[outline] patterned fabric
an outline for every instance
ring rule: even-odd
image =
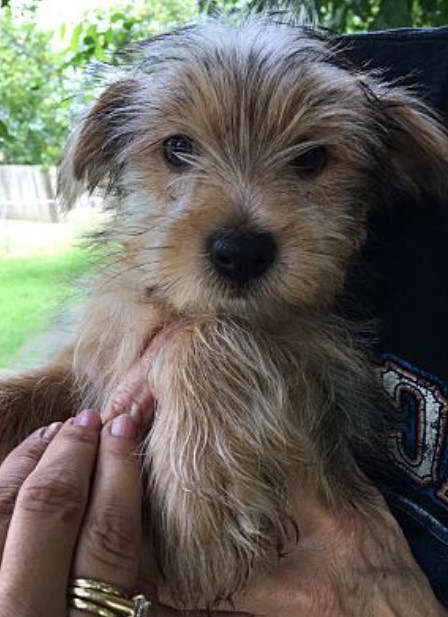
[[[381,376],[385,389],[402,411],[403,419],[403,429],[390,434],[389,448],[393,461],[400,471],[395,484],[382,489],[393,513],[401,525],[416,559],[429,577],[434,590],[441,600],[448,604],[447,584],[448,576],[448,387],[435,378],[412,366],[391,356],[385,356]]]

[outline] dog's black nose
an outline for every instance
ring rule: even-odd
[[[274,261],[277,250],[277,246],[273,236],[270,232],[261,232],[234,230],[220,232],[211,237],[209,243],[209,253],[211,261],[219,274],[237,283],[244,283],[252,279],[260,277],[267,271]]]

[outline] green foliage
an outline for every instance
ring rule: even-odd
[[[10,142],[14,140],[13,136],[10,134],[6,125],[3,121],[0,120],[0,140]]]
[[[71,35],[67,58],[67,64],[78,68],[93,60],[102,61],[114,61],[115,53],[132,42],[146,39],[177,24],[184,23],[192,20],[197,14],[196,0],[152,0],[140,8],[135,8],[131,5],[116,10],[95,12],[87,22],[83,21],[76,26]]]
[[[296,7],[306,6],[311,10],[315,10],[320,24],[339,33],[407,27],[434,27],[448,24],[448,0],[283,0],[207,0],[197,0],[200,11],[211,14],[218,9],[230,11],[248,8],[253,11],[260,11],[286,5]]]
[[[151,0],[145,7],[138,9],[130,5],[117,10],[92,12],[69,33],[64,25],[57,35],[67,42],[65,51],[54,52],[56,33],[39,31],[34,24],[34,5],[30,4],[28,10],[24,10],[19,20],[10,8],[1,9],[0,16],[0,152],[5,163],[53,165],[59,162],[70,124],[70,110],[73,104],[73,98],[79,94],[81,77],[87,64],[92,61],[113,61],[117,51],[132,42],[147,38],[177,23],[191,20],[197,13],[196,0]]]
[[[4,9],[0,15],[0,150],[6,163],[51,165],[59,158],[62,144],[67,130],[69,103],[67,98],[70,92],[67,86],[67,79],[61,70],[63,61],[59,54],[52,51],[49,43],[52,35],[37,30],[32,22],[14,21],[10,9]]]
[[[444,0],[318,0],[316,3],[319,9],[319,14],[325,23],[338,32],[348,32],[409,27],[434,27],[448,24],[448,2]]]

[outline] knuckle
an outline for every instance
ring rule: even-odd
[[[9,478],[8,482],[0,484],[0,519],[11,519],[15,506],[20,487],[22,483],[21,479]]]
[[[93,445],[97,444],[99,434],[95,431],[91,430],[87,430],[83,427],[71,424],[66,424],[63,428],[62,435],[64,440],[70,444],[75,445],[81,443]]]
[[[16,504],[23,511],[34,513],[40,513],[60,515],[63,520],[72,521],[77,519],[82,513],[84,509],[85,497],[85,490],[74,474],[59,469],[51,472],[43,473],[36,475],[25,482],[19,492]]]
[[[122,385],[120,389],[115,392],[111,398],[109,403],[110,411],[113,416],[118,415],[128,410],[131,405],[136,402],[134,398],[135,393],[133,388],[127,385]]]
[[[17,464],[17,467],[25,469],[32,468],[37,464],[46,448],[48,444],[42,437],[40,430],[28,440],[20,445],[11,456],[14,460],[14,464]]]
[[[138,552],[138,544],[136,526],[131,522],[130,517],[126,515],[116,506],[108,505],[100,511],[95,512],[87,523],[85,531],[85,548],[90,557],[108,567],[117,569],[128,570],[136,565]]]
[[[27,447],[14,454],[10,459],[8,463],[8,470],[5,475],[0,484],[0,519],[10,518],[12,516],[20,489],[27,477],[39,460],[43,452],[42,444],[38,442],[31,442]]]
[[[127,440],[121,439],[111,438],[108,436],[101,445],[104,452],[116,462],[120,465],[123,473],[129,476],[137,475],[139,468],[139,458],[131,444]]]

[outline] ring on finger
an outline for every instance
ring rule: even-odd
[[[68,591],[68,602],[69,606],[93,615],[101,617],[149,617],[149,611],[151,607],[151,602],[142,594],[129,598],[121,588],[92,579],[76,578],[70,580]]]

